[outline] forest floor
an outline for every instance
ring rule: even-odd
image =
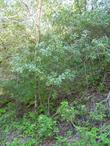
[[[8,104],[6,101],[5,104],[1,103],[0,114],[0,144],[1,142],[0,146],[20,146],[18,145],[8,145],[14,141],[14,139],[18,139],[23,143],[25,143],[31,140],[33,136],[34,135],[31,135],[32,130],[28,131],[26,131],[27,133],[24,134],[28,135],[29,136],[22,135],[22,130],[27,130],[29,125],[30,123],[27,122],[29,120],[27,119],[26,118],[27,125],[27,127],[24,126],[25,123],[26,125],[25,120],[22,126],[21,124],[20,126],[20,122],[17,123],[15,118],[13,118],[13,109],[11,109],[11,112],[7,110],[6,111],[4,110],[7,106]],[[61,142],[63,137],[64,138],[63,141],[66,139],[66,143],[67,141],[70,145],[74,140],[79,140],[80,138],[80,137],[77,132],[76,132],[74,127],[69,123],[65,121],[61,121],[59,120],[57,125],[59,130],[58,134],[61,139],[60,140]],[[100,94],[95,92],[88,96],[90,97],[94,97],[94,100],[93,98],[88,101],[91,101],[86,103],[89,108],[89,109],[94,108],[94,103],[106,100],[107,96],[107,94]],[[50,138],[47,138],[37,146],[57,146],[59,145],[55,142],[59,140],[54,137],[54,136]],[[108,117],[106,120],[105,118],[103,122],[101,122],[102,125],[107,124],[105,125],[110,125],[110,120]],[[94,123],[99,127],[101,126],[96,124],[98,123]],[[10,100],[12,103],[13,104],[15,102]],[[28,146],[27,144],[25,145],[25,144],[22,146]],[[4,115],[5,116],[1,116],[3,113]],[[29,135],[28,133],[29,132],[31,133]],[[80,120],[82,120],[81,118]],[[30,146],[32,145],[28,145]],[[72,146],[71,144],[70,146]]]

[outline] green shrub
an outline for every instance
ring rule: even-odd
[[[96,103],[96,105],[94,111],[91,111],[90,113],[90,117],[92,120],[101,121],[106,117],[105,112],[106,112],[106,108],[104,104],[99,102],[100,103]]]
[[[110,144],[109,135],[110,137],[110,126],[106,126],[108,125],[101,127],[103,128],[98,128],[94,127],[90,129],[89,129],[85,127],[77,127],[77,130],[79,134],[79,138],[76,140],[75,140],[73,144],[79,146],[86,146],[84,145],[91,146],[109,146]]]
[[[5,109],[1,108],[0,111],[0,116],[2,116],[2,114],[3,114],[7,111]]]
[[[56,122],[51,118],[45,115],[41,115],[38,117],[38,121],[37,125],[38,125],[37,129],[37,133],[39,137],[43,139],[46,138],[51,137],[54,133]]]
[[[62,118],[62,119],[67,121],[72,122],[75,120],[75,117],[78,112],[74,107],[69,106],[68,102],[67,101],[63,101],[62,103],[61,101],[61,105],[58,109],[58,112]]]
[[[55,146],[70,146],[72,145],[68,142],[67,138],[61,136],[57,136],[56,138],[56,142]]]

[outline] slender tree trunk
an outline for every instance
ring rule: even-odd
[[[40,42],[41,36],[41,25],[40,27],[41,22],[42,10],[42,6],[43,0],[37,0],[39,1],[35,0],[39,3],[38,4],[37,10],[35,23],[36,27],[36,39],[35,54],[35,59],[36,69],[37,67],[37,63],[36,62],[38,54],[38,49],[37,48]],[[37,76],[35,72],[35,111],[37,111],[38,103],[38,99],[40,98],[39,87],[40,89],[39,85],[39,81]]]

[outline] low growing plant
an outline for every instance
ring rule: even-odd
[[[37,132],[39,137],[43,139],[50,137],[54,135],[54,133],[56,126],[56,121],[55,121],[51,118],[45,115],[40,115],[38,118],[38,122],[37,125],[38,123]]]

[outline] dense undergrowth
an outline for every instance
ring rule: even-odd
[[[53,117],[42,114],[43,115],[38,115],[37,113],[33,112],[29,112],[25,114],[23,118],[19,120],[15,118],[16,113],[14,105],[10,104],[9,103],[6,108],[0,109],[0,142],[2,146],[32,146],[43,145],[49,145],[50,142],[51,143],[52,146],[86,146],[84,145],[93,146],[109,146],[110,144],[110,129],[109,120],[110,116],[105,105],[100,102],[96,104],[96,109],[94,110],[89,111],[85,105],[80,104],[76,105],[76,104],[69,105],[67,101],[63,101],[59,107],[56,112],[56,115]],[[49,142],[49,143],[45,144],[48,140]],[[10,108],[11,105],[11,110]]]
[[[110,146],[110,65],[110,0],[101,2],[92,0],[90,5],[87,0],[76,0],[71,4],[58,1],[48,0],[43,1],[41,0],[37,1],[31,0],[24,2],[18,0],[9,2],[4,0],[0,0],[1,13],[0,20],[0,31],[1,29],[0,38],[0,52],[1,50],[0,59],[1,72],[0,81],[0,146]]]

